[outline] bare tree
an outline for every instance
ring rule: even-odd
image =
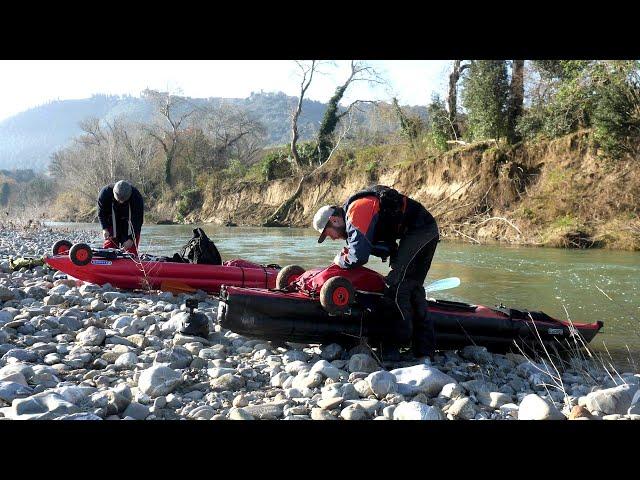
[[[182,97],[170,94],[167,92],[160,92],[147,89],[142,94],[142,96],[152,102],[155,107],[157,112],[163,120],[163,124],[168,124],[169,129],[156,124],[156,128],[149,128],[147,133],[160,144],[165,154],[165,183],[171,186],[172,178],[172,164],[178,150],[186,121],[195,111],[191,104]]]
[[[307,65],[299,61],[295,61],[302,73],[300,88],[300,94],[298,99],[298,103],[292,115],[292,130],[291,151],[294,163],[297,167],[301,166],[301,161],[297,149],[298,131],[297,124],[299,116],[302,110],[302,106],[305,94],[311,83],[316,70],[317,64],[315,60],[312,60],[310,65]]]
[[[121,178],[131,178],[131,169],[127,144],[127,131],[130,127],[121,120],[116,119],[111,122],[104,121],[101,123],[95,119],[91,118],[81,122],[82,134],[76,139],[75,143],[53,154],[50,166],[50,171],[65,191],[74,192],[89,203],[94,202],[97,194],[102,187]]]
[[[449,76],[449,87],[447,100],[447,104],[449,116],[449,122],[452,127],[455,139],[457,140],[460,136],[460,129],[457,117],[457,84],[461,76],[465,69],[469,68],[469,64],[461,65],[462,60],[454,60],[452,68],[452,71]]]
[[[157,143],[154,139],[147,135],[141,125],[133,125],[128,129],[123,129],[122,133],[124,146],[128,155],[129,162],[132,172],[132,176],[136,181],[142,194],[147,195],[151,189],[150,181],[152,175],[150,165],[156,154],[157,147]]]
[[[211,143],[212,147],[211,160],[211,166],[220,165],[224,166],[231,157],[236,158],[244,163],[250,163],[265,144],[266,129],[262,123],[244,109],[227,104],[223,104],[218,107],[204,107],[199,109],[199,122],[202,126],[202,130]]]

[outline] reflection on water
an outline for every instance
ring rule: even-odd
[[[576,250],[475,245],[441,241],[436,251],[426,283],[455,275],[461,279],[461,285],[455,289],[433,293],[434,297],[492,306],[501,303],[507,306],[538,310],[560,319],[570,318],[574,322],[604,321],[606,325],[594,341],[594,345],[602,347],[603,341],[618,363],[630,361],[629,348],[636,363],[640,363],[640,253],[602,250]],[[297,264],[305,268],[328,265],[341,247],[341,242],[328,240],[321,244],[317,244],[317,234],[313,229],[293,228],[230,227],[213,225],[201,226],[218,247],[223,259],[242,258],[260,263]],[[173,255],[191,238],[193,225],[144,225],[141,238],[141,251],[161,255]],[[99,224],[72,224],[51,222],[52,226],[96,230],[95,247],[102,244]],[[388,264],[372,256],[367,266],[384,274],[388,273]]]

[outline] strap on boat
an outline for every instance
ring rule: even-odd
[[[260,266],[262,267],[265,277],[265,288],[268,284],[268,277],[266,267],[263,265]]]

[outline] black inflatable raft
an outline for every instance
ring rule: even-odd
[[[372,345],[393,337],[393,325],[397,311],[389,300],[377,293],[358,292],[354,303],[346,313],[331,316],[321,305],[318,299],[299,292],[286,292],[262,289],[222,286],[217,320],[223,327],[245,336],[269,340],[305,343],[343,343],[365,336]],[[540,311],[530,311],[511,308],[492,307],[440,300],[428,300],[428,313],[435,323],[437,349],[455,349],[470,345],[482,345],[493,351],[504,351],[513,345],[514,340],[533,346],[541,344],[575,348],[591,341],[603,326],[603,322],[585,323],[570,323],[555,319]]]

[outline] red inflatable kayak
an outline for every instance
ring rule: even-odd
[[[147,261],[128,258],[104,258],[94,257],[85,265],[80,266],[73,263],[67,254],[45,256],[45,262],[53,268],[81,280],[100,285],[108,283],[115,287],[126,289],[155,289],[171,291],[178,293],[193,291],[200,289],[212,294],[219,293],[221,285],[262,288],[274,288],[277,275],[280,269],[275,266],[265,266],[240,259],[227,261],[220,265],[209,265],[178,263],[163,261]]]

